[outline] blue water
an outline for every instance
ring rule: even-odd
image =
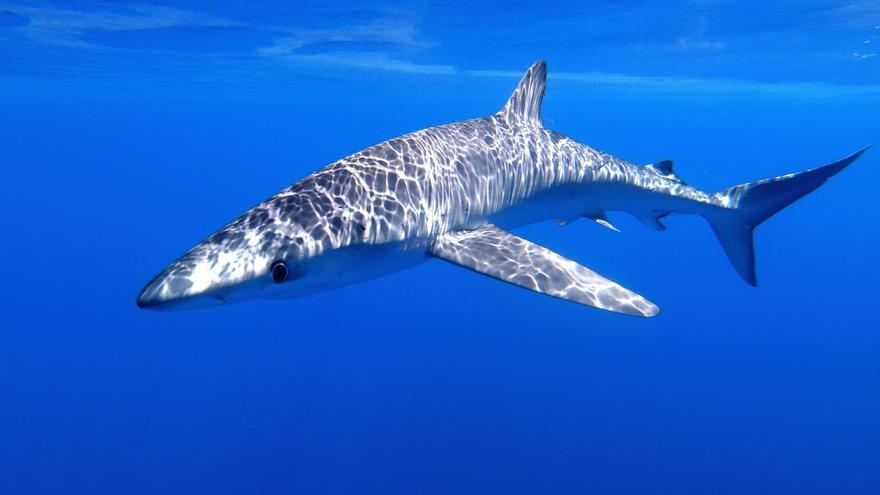
[[[653,320],[626,317],[544,297],[435,260],[398,274],[336,291],[291,301],[259,301],[192,312],[146,312],[133,304],[139,289],[161,268],[233,217],[295,180],[347,154],[408,131],[496,112],[530,62],[543,57],[549,64],[549,88],[543,112],[547,126],[633,162],[675,159],[678,175],[705,191],[821,165],[880,141],[880,6],[875,2],[611,2],[542,6],[462,3],[353,6],[327,2],[126,4],[81,1],[0,3],[0,200],[3,210],[0,357],[0,494],[481,493],[880,494],[880,328],[877,307],[880,157],[876,149],[827,184],[757,229],[758,289],[745,285],[734,272],[702,218],[670,216],[666,232],[653,232],[625,214],[612,215],[621,235],[582,220],[564,228],[551,223],[524,227],[518,234],[569,256],[655,301],[663,311]]]

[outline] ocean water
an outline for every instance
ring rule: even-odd
[[[679,176],[706,191],[819,166],[880,140],[880,3],[869,1],[730,2],[426,3],[356,5],[327,2],[10,2],[0,1],[0,181],[3,212],[0,336],[0,494],[539,493],[880,494],[880,319],[877,308],[880,158],[876,149],[824,186],[757,228],[758,289],[739,280],[702,218],[671,215],[666,232],[653,232],[625,214],[611,214],[620,235],[583,220],[561,228],[551,222],[524,227],[516,233],[568,256],[655,301],[663,311],[650,320],[617,315],[538,295],[436,260],[407,271],[331,292],[293,300],[257,301],[190,312],[151,312],[135,307],[137,292],[159,270],[229,220],[287,185],[336,159],[409,131],[496,112],[532,61],[547,59],[550,79],[542,113],[547,127],[636,163],[674,159]]]

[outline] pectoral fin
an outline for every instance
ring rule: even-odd
[[[639,316],[653,316],[659,312],[659,308],[651,302],[571,260],[492,225],[487,225],[478,229],[452,232],[438,237],[430,250],[434,256],[494,278],[540,293],[605,310]]]

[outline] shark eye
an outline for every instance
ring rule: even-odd
[[[288,275],[288,269],[285,263],[281,260],[277,260],[272,264],[271,269],[271,275],[273,282],[277,283],[281,283],[285,281]]]

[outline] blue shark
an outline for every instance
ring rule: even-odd
[[[529,68],[502,109],[494,115],[425,129],[386,141],[342,159],[306,177],[267,199],[201,242],[154,277],[140,292],[136,302],[142,308],[169,309],[201,307],[259,298],[287,298],[329,290],[398,271],[431,259],[439,259],[526,289],[603,310],[645,317],[658,314],[659,308],[644,297],[574,261],[510,232],[521,226],[550,219],[563,223],[585,217],[613,229],[605,213],[613,211],[629,212],[650,228],[664,230],[663,217],[673,213],[698,215],[707,219],[736,272],[749,284],[756,285],[753,231],[761,222],[813,190],[856,160],[867,147],[837,162],[798,173],[746,183],[717,192],[705,192],[686,183],[675,173],[671,160],[643,166],[631,163],[543,127],[541,107],[546,87],[547,65],[541,60]]]

